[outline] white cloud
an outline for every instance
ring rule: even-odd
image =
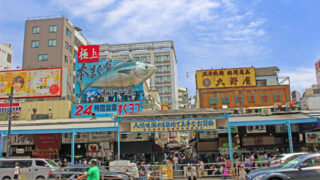
[[[316,79],[315,70],[311,68],[296,68],[298,69],[293,69],[290,71],[285,71],[280,73],[281,76],[288,76],[290,77],[291,91],[293,90],[297,90],[303,93],[306,88],[310,88],[313,84],[316,84]]]

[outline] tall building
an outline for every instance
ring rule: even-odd
[[[320,58],[315,64],[316,77],[317,83],[318,84],[320,84]]]
[[[44,17],[30,18],[26,20],[25,27],[24,48],[22,69],[46,68],[50,68],[59,67],[67,68],[68,84],[67,90],[68,98],[69,100],[74,92],[74,79],[75,57],[77,54],[78,46],[82,45],[86,45],[89,43],[83,35],[80,28],[74,26],[66,17],[62,16],[56,16],[52,17]]]
[[[4,44],[0,43],[0,70],[6,70],[11,69],[12,65],[12,56],[13,52],[11,48],[11,44]]]
[[[189,97],[188,90],[187,88],[178,88],[178,93],[179,105],[179,109],[190,109],[191,107],[191,101]]]
[[[124,44],[113,44],[115,45],[106,44],[100,45],[100,57],[105,59],[118,60],[139,59],[146,63],[149,63],[156,66],[157,70],[155,74],[151,76],[150,84],[150,88],[158,90],[160,97],[161,104],[165,104],[169,105],[171,109],[178,109],[179,102],[178,99],[178,93],[177,70],[177,60],[173,41],[159,41],[155,42],[147,42]]]

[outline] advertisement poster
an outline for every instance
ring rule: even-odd
[[[14,94],[14,98],[21,98],[44,97],[54,97],[61,96],[62,84],[62,68],[53,68],[51,69],[44,69],[26,70],[22,70],[4,71],[0,72],[0,99],[7,99],[11,91],[11,87],[13,87]]]
[[[9,112],[10,110],[10,104],[8,103],[1,103],[0,106],[0,113],[2,113]],[[12,111],[20,111],[21,109],[21,104],[19,103],[13,103],[12,106]]]
[[[253,68],[237,68],[233,69],[220,69],[204,70],[200,70],[196,72],[196,75],[197,89],[214,88],[236,87],[255,86],[256,86],[255,73],[255,69]]]
[[[132,101],[134,102],[123,102],[107,103],[87,104],[73,104],[71,107],[71,118],[85,118],[92,117],[92,113],[95,113],[96,117],[109,117],[115,114],[120,114],[118,115],[125,114],[129,114],[142,111],[142,102],[136,101]]]
[[[307,132],[305,133],[306,139],[306,143],[320,143],[320,132]]]
[[[58,149],[60,148],[61,136],[60,134],[39,134],[37,135],[36,136],[36,149]]]
[[[11,136],[11,145],[32,145],[36,144],[34,142],[34,135],[19,135],[15,134]]]

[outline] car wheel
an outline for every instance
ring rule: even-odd
[[[37,180],[44,180],[46,179],[42,176],[40,176],[35,179]]]
[[[2,179],[4,180],[11,180],[11,178],[7,176]]]
[[[271,180],[282,180],[279,178],[270,178],[272,179],[268,179]]]

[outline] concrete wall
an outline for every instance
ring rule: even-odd
[[[37,114],[52,114],[52,119],[61,119],[68,118],[70,117],[71,107],[71,102],[66,100],[60,100],[56,101],[42,101],[26,102],[22,102],[21,105],[21,109],[19,117],[19,120],[31,120],[31,116],[33,115],[33,108],[37,108]]]
[[[255,80],[266,80],[266,86],[278,85],[278,80],[276,76],[260,76],[255,78],[257,79]]]
[[[313,95],[305,96],[300,100],[301,105],[301,109],[308,110],[320,110],[320,96],[318,93],[317,95]]]

